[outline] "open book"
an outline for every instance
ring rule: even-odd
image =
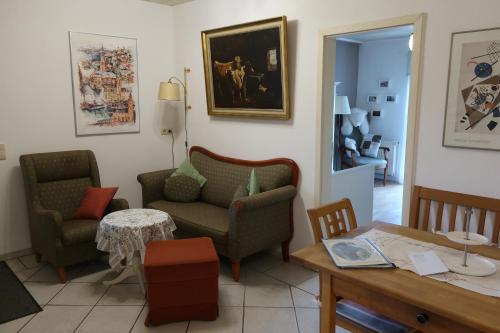
[[[365,238],[347,239],[334,239],[322,240],[323,243],[334,262],[339,268],[394,268],[395,266],[369,239]]]

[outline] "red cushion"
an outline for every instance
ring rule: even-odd
[[[106,208],[113,198],[117,191],[119,187],[105,188],[87,187],[83,198],[78,209],[77,210],[74,217],[76,219],[96,219],[101,220],[103,216],[104,212]]]

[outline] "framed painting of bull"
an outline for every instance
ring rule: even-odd
[[[290,119],[290,111],[287,60],[287,25],[286,16],[274,18],[201,32],[202,36],[208,115],[215,116],[253,117]]]

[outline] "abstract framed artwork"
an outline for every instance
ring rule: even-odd
[[[500,150],[500,93],[500,28],[453,33],[450,58],[443,142],[443,146],[453,147]]]
[[[367,98],[367,103],[374,104],[378,103],[378,96],[376,95],[368,95]]]
[[[139,102],[138,103],[139,90],[138,86],[137,43],[136,39],[78,32],[69,32],[75,125],[76,136],[140,132],[140,127]]]
[[[202,32],[202,42],[208,115],[215,116],[252,117],[290,119],[289,88],[288,84],[287,23],[286,16],[274,18],[216,29]]]

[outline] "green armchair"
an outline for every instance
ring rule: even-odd
[[[99,220],[75,220],[73,217],[88,186],[101,187],[98,167],[93,151],[81,150],[24,155],[20,156],[20,163],[24,180],[29,220],[30,233],[32,246],[38,261],[42,257],[57,269],[61,282],[66,282],[65,266],[71,265],[94,259],[104,254],[96,248],[95,238]],[[106,209],[106,213],[129,208],[128,203],[125,199],[113,199]]]
[[[240,274],[240,261],[247,256],[272,247],[281,244],[283,259],[289,261],[289,245],[293,235],[293,201],[297,192],[296,188],[300,171],[293,160],[282,158],[263,161],[247,161],[217,155],[201,147],[192,147],[190,151],[190,162],[208,180],[203,187],[198,201],[186,203],[167,201],[163,195],[165,181],[176,169],[157,171],[141,174],[137,178],[142,187],[143,207],[161,210],[170,214],[178,228],[173,235],[178,238],[207,236],[211,237],[218,253],[231,259],[234,280],[238,281]],[[234,194],[239,185],[248,185],[250,172],[254,167],[261,189],[261,193],[233,200]]]

